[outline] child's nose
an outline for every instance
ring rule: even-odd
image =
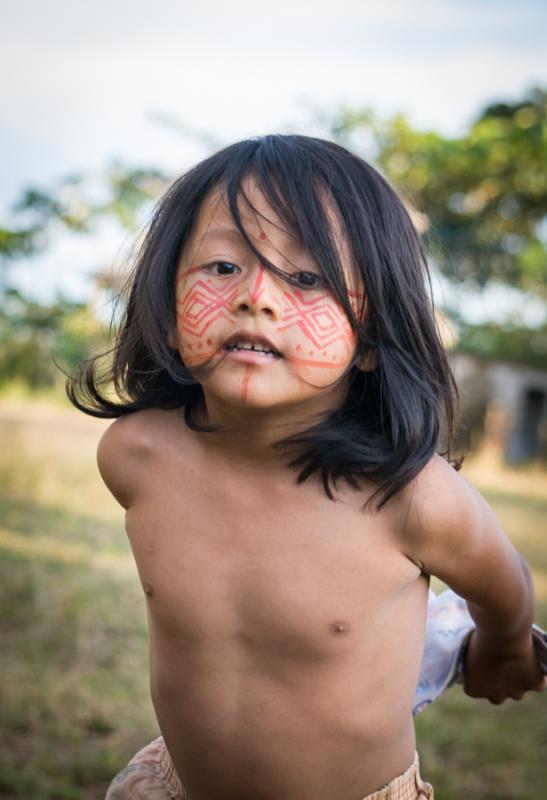
[[[274,277],[261,264],[256,269],[250,270],[247,276],[240,282],[240,291],[236,301],[236,310],[238,311],[262,314],[272,318],[278,318],[280,314],[280,290]]]

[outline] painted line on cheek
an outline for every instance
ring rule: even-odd
[[[219,319],[225,319],[229,321],[233,321],[233,316],[223,310],[208,318],[206,314],[202,314],[195,323],[193,320],[184,320],[179,326],[179,330],[192,334],[195,336],[201,336]]]
[[[254,285],[250,293],[251,302],[256,303],[259,297],[261,292],[260,287],[263,281],[264,275],[264,266],[259,266],[259,272]]]
[[[248,394],[248,386],[250,378],[249,370],[250,369],[246,368],[244,374],[242,382],[241,391],[241,398],[242,402],[246,402]]]
[[[198,363],[203,362],[212,357],[220,353],[220,350],[216,349],[211,350],[206,352],[203,352],[198,355],[194,354],[188,355],[183,353],[181,355],[183,362],[186,366],[190,366]]]
[[[195,266],[197,267],[191,267],[185,270],[181,270],[178,275],[176,281],[177,283],[184,278],[196,272],[198,272],[203,268],[199,266]]]
[[[285,356],[285,360],[291,363],[299,365],[308,366],[321,369],[327,369],[340,368],[342,364],[338,363],[321,361]]]

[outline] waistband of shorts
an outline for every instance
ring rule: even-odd
[[[172,760],[162,738],[162,744],[160,761],[159,766],[162,778],[169,788],[173,795],[173,798],[185,798],[186,796],[179,777],[176,771]]]
[[[430,785],[421,779],[419,768],[419,757],[416,751],[413,762],[405,772],[397,776],[384,786],[363,798],[362,800],[415,800],[415,798],[430,798],[432,795],[432,790]]]
[[[387,784],[361,800],[415,800],[416,797],[424,799],[430,797],[431,786],[421,779],[419,771],[419,754],[415,752],[414,760],[405,772],[393,779]],[[162,739],[162,744],[160,762],[161,775],[175,798],[186,798],[184,790],[171,758]]]

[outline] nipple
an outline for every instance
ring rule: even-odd
[[[349,623],[345,621],[334,621],[330,626],[331,631],[335,633],[345,633],[349,631],[351,627]]]
[[[151,597],[152,596],[153,596],[154,591],[151,585],[147,583],[143,583],[143,589],[146,595]]]

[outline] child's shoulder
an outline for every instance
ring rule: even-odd
[[[106,451],[109,456],[114,456],[118,453],[137,452],[143,452],[153,444],[159,432],[169,424],[170,412],[159,409],[145,409],[125,414],[113,421],[103,434],[99,443],[99,452]]]
[[[405,501],[412,504],[423,512],[432,513],[436,510],[443,514],[462,503],[466,505],[470,502],[474,502],[477,496],[480,496],[475,488],[444,458],[436,453],[431,458],[402,491]]]
[[[123,507],[127,508],[131,499],[131,494],[138,482],[139,476],[146,470],[154,456],[162,447],[164,442],[172,441],[175,426],[179,435],[183,435],[185,427],[175,412],[158,409],[144,409],[118,417],[104,432],[99,442],[97,450],[97,463],[102,477],[106,485]]]
[[[431,547],[454,541],[462,537],[479,533],[489,516],[493,516],[491,510],[476,488],[471,485],[452,465],[436,453],[420,471],[400,492],[397,502],[401,533],[407,545],[416,552],[423,552]]]

